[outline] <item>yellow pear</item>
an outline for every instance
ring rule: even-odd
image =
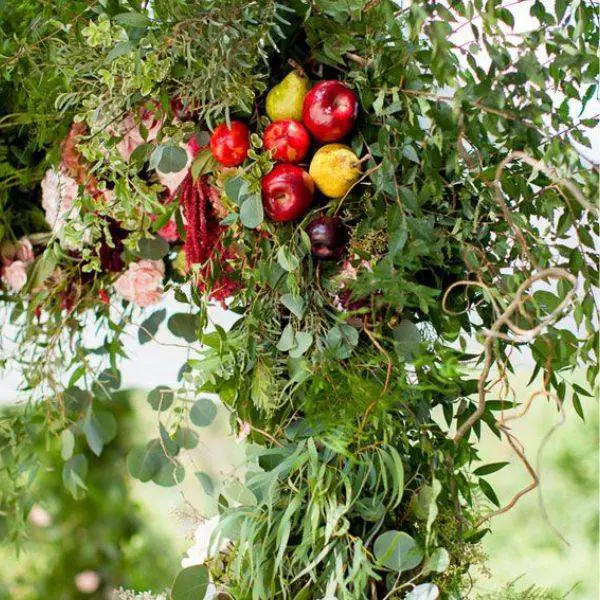
[[[342,198],[358,180],[361,173],[360,162],[357,156],[348,146],[341,144],[328,144],[319,149],[315,154],[310,165],[309,172],[319,190],[326,196],[332,198]]]
[[[301,120],[304,98],[308,90],[308,79],[301,73],[297,71],[292,71],[278,84],[271,89],[267,95],[266,102],[266,110],[267,114],[272,121],[287,119]]]

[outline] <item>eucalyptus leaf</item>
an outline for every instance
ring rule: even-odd
[[[303,317],[305,309],[306,304],[303,298],[297,295],[288,293],[281,296],[281,303],[293,314],[300,319]]]
[[[175,392],[167,386],[162,385],[155,388],[148,394],[147,399],[148,402],[155,411],[165,411],[169,409],[173,403],[175,396]]]
[[[224,185],[224,190],[227,197],[236,205],[240,206],[242,202],[248,195],[247,187],[247,183],[241,176],[237,175],[227,179]]]
[[[291,324],[287,324],[282,333],[279,341],[277,345],[277,349],[282,352],[288,352],[294,346],[294,342],[295,336],[293,328]]]
[[[214,402],[208,398],[202,398],[195,402],[190,411],[190,419],[192,423],[200,427],[206,427],[212,424],[217,414],[217,408]]]
[[[436,548],[433,552],[426,560],[423,569],[423,574],[427,574],[433,572],[438,573],[442,573],[446,571],[450,564],[450,556],[448,552],[445,548]]]
[[[297,257],[292,254],[287,246],[281,246],[277,254],[277,260],[280,266],[286,271],[291,272],[296,270],[299,266],[300,262]]]
[[[215,486],[213,480],[211,476],[204,472],[196,472],[195,474],[201,485],[205,493],[209,496],[213,496],[215,490]]]
[[[152,260],[160,260],[169,253],[170,247],[168,242],[159,236],[157,236],[150,238],[143,238],[139,240],[138,249],[140,256],[145,259]]]
[[[185,340],[190,343],[197,341],[197,336],[196,331],[198,323],[197,318],[195,315],[187,313],[176,313],[169,318],[168,323],[168,327],[172,334]]]
[[[156,334],[160,325],[164,320],[167,313],[166,309],[161,309],[156,311],[142,322],[138,330],[138,340],[140,344],[144,344],[152,340],[152,339]]]
[[[168,174],[169,173],[180,172],[186,167],[188,160],[187,151],[180,146],[166,145],[162,147],[162,151],[159,158],[155,168],[162,173]]]
[[[149,481],[157,472],[161,466],[163,453],[158,440],[152,440],[143,448],[135,448],[128,454],[127,461],[128,470],[132,477],[143,482]]]
[[[409,535],[403,532],[395,531],[387,531],[377,537],[374,543],[373,550],[375,557],[379,564],[389,569],[400,573],[417,567],[423,561],[423,553],[417,542]]]
[[[61,432],[60,438],[61,444],[61,456],[65,461],[71,458],[75,445],[75,437],[70,429],[66,429]]]
[[[140,13],[132,12],[128,12],[117,14],[114,18],[115,22],[119,23],[121,25],[133,27],[138,28],[146,28],[152,22],[148,16]]]
[[[264,213],[262,201],[260,194],[254,193],[245,198],[242,203],[240,209],[240,222],[246,227],[253,229],[259,226],[264,221]]]
[[[178,573],[173,583],[171,591],[171,600],[204,600],[210,582],[210,578],[208,568],[203,565],[196,565],[184,569]]]

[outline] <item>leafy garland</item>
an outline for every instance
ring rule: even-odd
[[[132,476],[163,485],[178,485],[186,474],[180,454],[198,444],[198,430],[215,419],[214,393],[230,411],[233,431],[251,439],[245,480],[217,483],[200,470],[196,474],[218,507],[219,520],[203,563],[186,567],[173,582],[172,598],[204,597],[212,585],[235,598],[458,598],[466,593],[468,568],[482,561],[477,545],[493,515],[506,510],[539,481],[508,425],[517,405],[523,414],[538,395],[583,415],[582,401],[593,392],[568,381],[568,374],[583,366],[591,390],[597,378],[597,309],[592,290],[597,277],[597,169],[581,154],[598,119],[571,120],[570,100],[584,108],[596,91],[598,17],[592,4],[557,2],[553,13],[537,0],[529,8],[539,26],[534,32],[513,33],[513,14],[498,2],[410,3],[403,8],[388,0],[307,1],[239,0],[58,2],[51,6],[20,0],[9,9],[1,4],[0,197],[5,318],[18,327],[17,352],[5,351],[5,362],[19,361],[32,402],[44,401],[48,436],[63,443],[63,482],[75,497],[85,494],[86,453],[100,454],[117,425],[102,406],[120,386],[119,362],[125,355],[123,336],[139,309],[155,303],[170,289],[188,310],[169,316],[168,328],[188,345],[190,356],[180,371],[180,387],[153,389],[147,400],[161,416],[160,435],[127,457]],[[319,195],[305,215],[290,223],[276,223],[264,214],[260,184],[274,167],[273,153],[264,151],[265,93],[292,71],[313,80],[341,80],[357,93],[360,113],[347,145],[360,160],[362,175],[346,194],[331,200]],[[485,476],[504,464],[478,465],[477,442],[483,424],[508,443],[532,476],[532,484],[503,507]],[[244,120],[252,132],[247,160],[238,168],[222,168],[207,145],[215,125]],[[339,262],[314,259],[308,225],[321,216],[338,216],[349,236]],[[527,347],[536,365],[530,381],[540,388],[524,401],[511,396],[510,377],[514,356]],[[210,301],[224,302],[242,318],[229,330],[208,330]],[[14,488],[0,491],[0,510],[19,513],[20,472],[12,463]],[[140,344],[154,340],[167,311],[160,308],[145,318],[138,331]],[[90,325],[106,333],[103,345],[90,347],[85,335]],[[466,43],[453,41],[466,28],[473,35]],[[569,313],[577,327],[560,323]]]

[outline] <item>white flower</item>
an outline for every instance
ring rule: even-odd
[[[184,568],[204,564],[206,560],[216,555],[220,552],[226,549],[230,541],[226,538],[215,535],[220,519],[218,514],[200,524],[196,530],[194,535],[195,543],[188,551],[186,557],[182,559],[182,567]]]
[[[74,201],[78,194],[78,185],[76,181],[61,170],[49,169],[46,173],[41,185],[42,189],[42,206],[45,211],[47,221],[54,232],[59,232],[65,224],[66,217],[71,210],[73,206]]]
[[[439,588],[434,584],[428,583],[418,585],[410,592],[405,596],[405,600],[437,600],[439,597]]]

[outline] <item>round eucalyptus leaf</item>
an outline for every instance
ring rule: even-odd
[[[177,444],[183,449],[188,450],[195,448],[198,444],[199,438],[198,434],[191,429],[183,427],[178,429],[173,436],[173,441]]]
[[[179,462],[174,459],[167,457],[163,454],[162,464],[157,471],[152,477],[153,482],[162,487],[172,487],[182,482],[185,476],[185,469]]]
[[[128,470],[132,477],[143,482],[149,481],[157,472],[161,466],[163,452],[159,440],[152,440],[147,444],[145,448],[135,448],[128,454],[127,461]]]
[[[186,150],[178,146],[170,145],[164,145],[157,168],[159,172],[167,174],[183,170],[186,166],[188,159]]]
[[[170,249],[168,242],[159,236],[149,238],[143,238],[139,240],[138,245],[139,254],[142,258],[152,260],[159,260],[168,254]]]
[[[214,420],[217,414],[217,408],[213,401],[207,398],[200,398],[193,406],[190,411],[190,418],[192,423],[200,427],[205,427],[210,425]]]
[[[423,559],[423,553],[420,547],[414,539],[409,535],[403,532],[391,530],[382,534],[375,540],[374,547],[374,554],[379,564],[389,569],[400,572],[412,569],[419,565]]]
[[[168,328],[175,336],[180,337],[191,343],[197,340],[196,330],[197,326],[197,321],[194,315],[187,313],[176,313],[169,318],[168,323]]]
[[[208,586],[210,582],[209,572],[206,566],[202,565],[196,565],[184,569],[178,573],[173,583],[171,593],[171,600],[204,600]]]
[[[155,411],[164,411],[170,408],[173,403],[175,394],[173,390],[167,386],[162,385],[156,387],[148,394],[147,399],[148,402]]]
[[[426,560],[424,567],[424,573],[432,573],[430,572],[442,573],[449,567],[450,561],[450,556],[448,552],[445,548],[436,548],[433,552]]]

